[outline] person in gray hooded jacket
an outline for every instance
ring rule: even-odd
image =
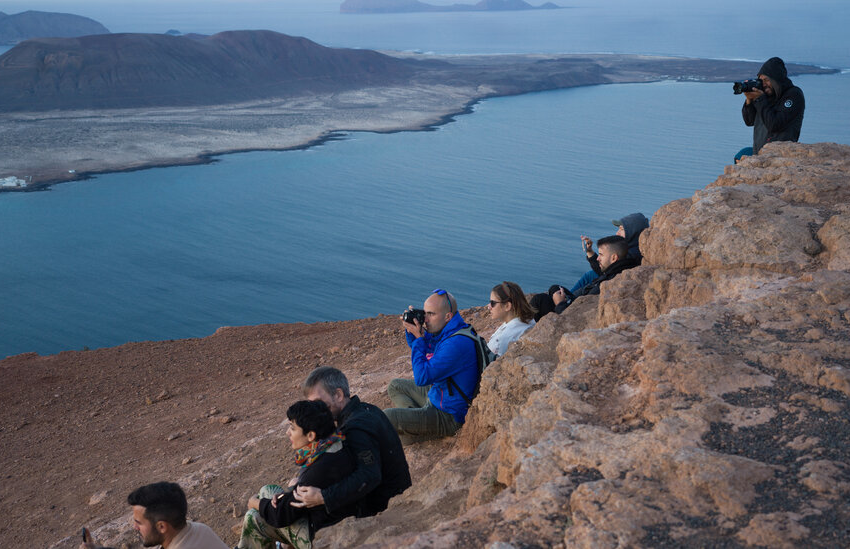
[[[753,146],[754,154],[758,154],[761,148],[768,142],[781,141],[798,141],[804,116],[805,104],[802,90],[794,85],[787,75],[787,71],[783,60],[776,56],[766,61],[759,71],[758,76],[762,83],[763,90],[756,89],[745,93],[746,101],[742,108],[742,116],[746,125],[753,127]]]

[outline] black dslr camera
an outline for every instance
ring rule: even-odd
[[[733,91],[735,95],[740,94],[757,90],[763,90],[763,82],[759,79],[753,79],[749,80],[745,80],[741,82],[733,82]]]
[[[425,318],[425,311],[420,309],[409,309],[404,311],[402,317],[403,321],[408,323],[415,324],[414,319],[417,320],[420,325],[424,324]]]

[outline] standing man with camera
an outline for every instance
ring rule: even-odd
[[[409,309],[402,318],[406,338],[411,350],[411,359],[413,379],[393,379],[388,386],[387,392],[395,407],[383,411],[404,441],[422,440],[453,435],[464,423],[468,405],[463,395],[474,395],[478,380],[478,362],[474,340],[462,335],[454,336],[458,330],[468,327],[457,310],[457,303],[453,296],[444,290],[437,289],[424,302],[423,310]]]
[[[741,90],[747,98],[741,112],[745,125],[753,127],[753,154],[757,154],[766,143],[777,141],[798,141],[802,124],[805,106],[803,93],[787,76],[787,71],[783,60],[776,56],[766,61],[758,73],[758,81],[745,81],[741,87],[736,82],[735,91]]]

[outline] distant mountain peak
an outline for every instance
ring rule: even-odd
[[[550,2],[546,3],[540,6],[534,6],[522,0],[481,0],[474,4],[433,5],[417,0],[345,0],[340,7],[340,13],[398,13],[431,12],[484,11],[512,11],[546,9],[559,9],[562,7]]]
[[[301,37],[293,37],[271,31],[227,31],[210,36],[125,33],[64,38],[39,38],[25,41],[0,56],[0,110],[34,110],[89,108],[129,108],[146,106],[219,104],[271,97],[285,97],[309,93],[332,92],[372,85],[382,85],[403,81],[412,73],[411,63],[368,50],[328,48]]]
[[[64,38],[100,34],[109,34],[109,30],[100,23],[92,19],[74,14],[46,12],[31,10],[11,15],[0,12],[0,44],[13,45],[31,38],[42,37],[57,37]]]

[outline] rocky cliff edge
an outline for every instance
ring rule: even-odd
[[[841,145],[768,144],[761,154],[732,167],[693,197],[675,201],[658,210],[640,241],[645,263],[604,284],[600,296],[579,298],[563,315],[548,315],[487,369],[466,425],[456,437],[406,447],[415,484],[377,517],[346,521],[318,533],[317,547],[515,547],[841,547],[850,539],[850,149]],[[236,542],[245,502],[262,485],[294,474],[282,410],[301,395],[297,385],[316,364],[335,364],[348,374],[354,393],[380,406],[389,406],[384,390],[390,378],[409,375],[409,358],[395,315],[347,322],[224,328],[203,339],[125,344],[119,347],[41,357],[33,353],[0,360],[0,469],[5,474],[0,489],[0,546],[77,548],[80,525],[90,526],[99,540],[120,548],[139,546],[127,523],[126,494],[140,484],[163,479],[178,481],[187,489],[192,517],[208,524],[232,546]],[[481,307],[463,313],[484,335],[496,328]]]
[[[836,547],[850,540],[850,219],[850,147],[831,144],[804,145],[785,143],[768,145],[760,155],[730,167],[703,191],[660,208],[641,240],[644,264],[603,285],[601,296],[581,298],[561,316],[549,315],[484,373],[482,389],[454,446],[430,474],[392,505],[438,518],[425,532],[395,534],[399,527],[384,528],[380,517],[353,522],[324,536],[335,546],[354,530],[366,535],[361,541],[375,547],[766,547]],[[458,517],[447,521],[439,509],[453,500]]]

